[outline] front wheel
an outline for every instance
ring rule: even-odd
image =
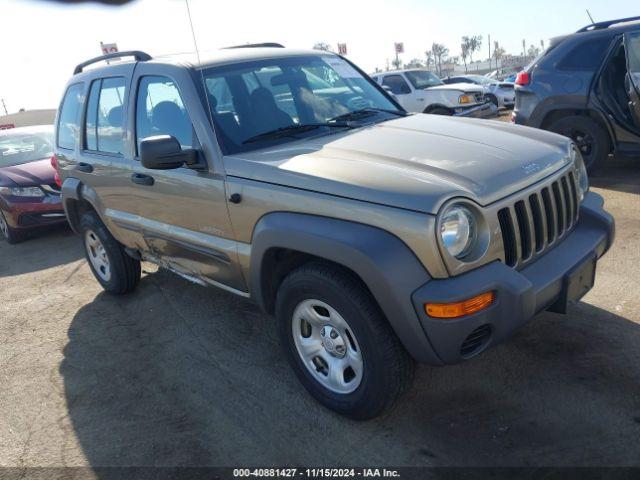
[[[413,363],[370,294],[352,274],[330,264],[314,263],[300,267],[284,280],[277,293],[276,312],[281,340],[287,357],[300,381],[316,400],[334,411],[354,419],[362,420],[375,417],[391,406],[410,385],[413,377]]]
[[[24,238],[22,232],[19,231],[9,226],[8,222],[6,220],[4,213],[0,210],[0,236],[4,238],[9,244],[15,244],[21,242]]]
[[[423,113],[438,115],[452,116],[452,112],[449,110],[445,108],[439,107],[437,107]]]
[[[122,245],[113,237],[99,217],[93,212],[88,212],[81,217],[80,229],[85,249],[85,255],[94,275],[103,288],[108,292],[115,294],[125,294],[134,290],[138,284],[141,277],[141,267],[140,262],[127,255]]]

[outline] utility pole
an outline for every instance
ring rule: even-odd
[[[8,116],[8,113],[6,105],[4,100],[3,98],[1,99],[3,108],[6,116],[7,114]]]
[[[488,41],[489,59],[489,69],[490,71],[492,67],[491,46],[491,37],[489,33],[488,37]],[[497,65],[496,66],[497,68]]]

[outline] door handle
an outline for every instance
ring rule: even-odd
[[[90,164],[83,162],[79,162],[76,166],[75,170],[85,173],[92,173],[93,171],[93,166]]]
[[[154,178],[148,175],[138,173],[134,173],[131,177],[132,182],[137,184],[146,186],[150,186],[154,185]]]
[[[80,162],[75,164],[74,164],[64,168],[65,170],[78,171],[84,173],[92,173],[93,171],[93,166],[90,164],[84,162]]]

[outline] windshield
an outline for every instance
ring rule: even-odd
[[[0,168],[22,164],[44,159],[53,155],[53,137],[52,132],[24,132],[20,133],[16,132],[0,134]]]
[[[325,124],[344,118],[370,124],[397,117],[391,112],[397,111],[398,107],[346,61],[336,56],[322,55],[305,56],[271,59],[212,68],[203,70],[205,86],[215,128],[224,153],[231,154],[247,151],[308,136],[334,133],[342,130]],[[371,109],[371,114],[349,118],[349,113]],[[263,135],[277,130],[287,135]],[[303,128],[308,125],[313,125],[319,128]]]
[[[413,71],[406,71],[405,75],[409,80],[412,84],[415,89],[423,89],[444,84],[436,75],[431,72],[423,70],[415,70]]]
[[[468,75],[467,78],[482,85],[490,85],[494,83],[495,83],[495,79],[491,79],[484,76],[478,75]]]

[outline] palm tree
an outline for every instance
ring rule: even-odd
[[[447,47],[441,44],[433,43],[431,51],[432,50],[434,58],[438,67],[438,74],[441,75],[442,71],[442,60],[448,56],[449,51]]]
[[[431,65],[435,64],[434,63],[434,58],[433,53],[431,50],[427,50],[426,52],[425,50],[426,61],[426,65],[429,70],[431,69]]]

